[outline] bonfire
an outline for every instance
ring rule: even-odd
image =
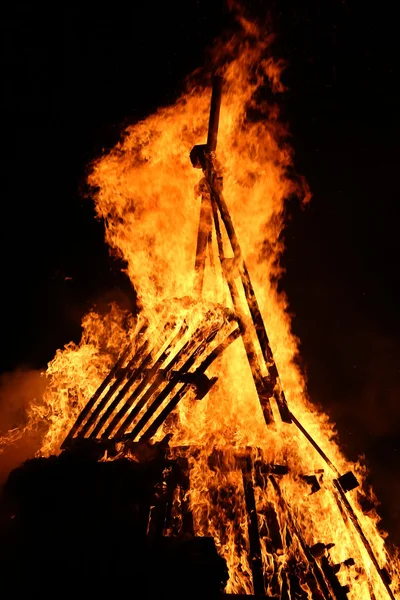
[[[116,147],[93,163],[89,177],[98,217],[104,220],[107,244],[123,261],[138,298],[137,312],[132,315],[113,304],[105,316],[92,311],[84,319],[82,341],[59,350],[45,372],[48,383],[43,400],[30,405],[27,427],[10,432],[2,441],[9,444],[36,427],[43,432],[40,456],[48,457],[86,446],[93,448],[97,462],[117,461],[123,457],[139,464],[157,445],[162,447],[169,465],[162,473],[148,517],[148,531],[170,537],[186,534],[198,538],[213,538],[217,552],[227,565],[226,594],[281,598],[372,600],[394,599],[399,589],[396,560],[389,556],[374,509],[365,514],[364,466],[349,463],[339,448],[334,426],[308,399],[305,380],[297,361],[298,341],[292,333],[287,297],[278,289],[286,203],[293,195],[306,204],[310,196],[306,183],[293,174],[291,148],[275,102],[264,97],[266,87],[275,95],[282,89],[280,74],[282,66],[269,55],[270,39],[257,26],[242,18],[240,32],[227,41],[217,43],[211,63],[188,78],[185,93],[172,105],[129,127]]]

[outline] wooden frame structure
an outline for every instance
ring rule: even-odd
[[[341,474],[329,458],[290,410],[281,384],[264,322],[228,208],[222,193],[222,180],[217,171],[215,161],[223,79],[216,75],[213,86],[207,144],[194,146],[190,156],[193,166],[204,171],[199,187],[202,193],[195,262],[195,294],[201,298],[207,254],[215,237],[221,269],[231,296],[233,311],[227,309],[223,319],[214,319],[215,315],[205,314],[203,321],[193,331],[187,321],[162,323],[155,337],[145,323],[139,331],[135,348],[125,349],[103,382],[77,418],[61,447],[66,450],[78,443],[102,443],[108,448],[127,443],[132,450],[136,443],[149,442],[161,428],[166,436],[174,425],[173,411],[183,397],[191,390],[200,399],[206,395],[217,379],[207,377],[206,370],[237,338],[242,339],[266,425],[270,425],[275,417],[270,403],[275,402],[281,420],[298,428],[334,474],[335,497],[344,519],[350,520],[387,592],[387,597],[394,600],[387,572],[382,569],[345,494],[359,485],[352,473]],[[281,492],[279,481],[288,472],[285,466],[267,464],[252,448],[238,452],[234,468],[241,473],[244,498],[247,514],[250,564],[255,597],[267,598],[266,589],[273,590],[271,600],[308,599],[301,582],[306,581],[314,600],[347,600],[349,589],[341,585],[337,576],[338,571],[355,563],[351,557],[339,565],[332,564],[329,554],[330,546],[318,543],[311,547],[307,545],[296,523],[292,510]],[[175,449],[176,456],[168,457],[170,468],[163,484],[163,493],[154,499],[154,509],[149,517],[149,539],[154,540],[165,534],[194,533],[193,520],[187,501],[190,480],[187,457],[194,455],[195,449]],[[275,557],[289,545],[296,543],[300,562],[288,566],[277,575],[279,568],[268,572],[262,562],[262,544],[269,544],[271,555]],[[268,539],[264,535],[257,516],[255,493],[257,488],[276,497],[285,520],[282,524],[271,504],[263,516],[268,530]],[[173,523],[172,502],[177,489],[180,496],[180,511],[179,528]],[[305,476],[313,492],[319,491],[319,484],[316,476]],[[227,257],[224,239],[229,241],[228,253],[233,255],[232,259]]]

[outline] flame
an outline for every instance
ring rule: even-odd
[[[311,198],[305,182],[291,175],[292,155],[286,127],[281,123],[275,100],[270,100],[267,83],[274,93],[284,90],[279,76],[283,65],[269,55],[272,37],[241,16],[241,30],[227,40],[217,42],[207,72],[199,70],[186,81],[186,90],[177,102],[128,127],[121,142],[94,163],[88,180],[93,189],[97,216],[105,221],[106,240],[112,251],[126,260],[126,271],[138,295],[141,311],[136,320],[113,305],[105,317],[91,311],[84,319],[81,343],[71,343],[57,352],[46,372],[48,386],[42,402],[30,406],[28,428],[46,423],[41,452],[45,456],[59,452],[61,442],[126,345],[136,346],[141,323],[148,322],[153,338],[160,335],[159,324],[167,319],[189,324],[188,336],[199,323],[206,305],[231,307],[228,291],[217,268],[217,253],[210,257],[201,302],[193,298],[194,262],[200,202],[199,174],[190,164],[189,153],[193,146],[206,140],[210,97],[209,73],[216,70],[225,78],[217,152],[226,198],[262,311],[285,394],[291,410],[342,474],[353,469],[361,482],[366,477],[362,465],[349,463],[339,449],[334,426],[308,399],[304,377],[297,366],[298,341],[292,332],[287,297],[276,288],[282,271],[279,260],[284,248],[281,234],[284,228],[285,203],[295,193],[304,204]],[[357,565],[340,568],[338,576],[342,585],[350,584],[350,600],[389,597],[348,517],[344,516],[333,480],[336,476],[293,424],[281,423],[277,417],[275,427],[266,427],[242,343],[236,340],[206,372],[219,380],[202,402],[195,401],[189,393],[178,406],[179,420],[170,443],[173,449],[189,445],[200,450],[190,457],[190,503],[197,535],[213,535],[220,554],[226,559],[230,576],[227,588],[228,593],[253,593],[242,473],[233,467],[235,457],[247,447],[256,449],[267,463],[287,465],[289,473],[280,479],[280,494],[268,478],[255,492],[259,523],[265,531],[261,541],[264,567],[269,583],[266,592],[273,595],[280,586],[286,569],[293,559],[304,560],[304,548],[298,538],[290,548],[282,535],[280,551],[271,551],[271,524],[265,515],[275,515],[281,531],[289,530],[288,506],[307,545],[336,543],[329,553],[334,563],[340,564],[353,556]],[[388,557],[383,535],[377,530],[378,515],[363,515],[355,490],[347,496],[380,564],[389,568],[394,579],[392,588],[397,590],[396,562]],[[311,494],[303,476],[316,474],[323,484],[318,493]],[[210,466],[210,456],[220,449],[232,467],[219,463]],[[3,439],[9,443],[25,432],[14,431]],[[311,599],[312,590],[305,579],[301,585]],[[190,298],[189,302],[175,302],[176,298]]]

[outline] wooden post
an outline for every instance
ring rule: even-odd
[[[220,76],[214,75],[213,82],[212,93],[210,111],[208,132],[207,147],[209,152],[215,152],[217,144],[220,110],[222,94],[223,78]]]
[[[208,194],[203,194],[201,202],[195,262],[195,280],[194,287],[196,295],[200,298],[202,293],[207,247],[211,243],[212,227],[212,214],[210,198]],[[223,79],[219,76],[214,76],[210,109],[207,143],[206,146],[201,146],[195,147],[199,150],[202,162],[206,160],[206,154],[216,151],[217,144],[218,132]]]
[[[211,240],[212,224],[211,209],[210,198],[206,195],[202,196],[200,211],[200,216],[196,249],[195,266],[195,279],[194,286],[195,294],[200,298],[202,294],[205,266],[207,253],[207,248]]]
[[[257,514],[251,465],[251,461],[247,460],[249,464],[243,465],[241,469],[242,474],[245,502],[246,506],[248,523],[248,530],[250,549],[250,564],[253,578],[254,594],[257,596],[265,596],[265,592],[262,557]]]

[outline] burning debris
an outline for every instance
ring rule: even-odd
[[[397,575],[378,531],[374,511],[365,517],[356,494],[363,471],[347,463],[333,440],[332,428],[307,400],[303,380],[295,365],[296,341],[291,334],[285,301],[272,284],[278,275],[284,200],[299,188],[287,174],[291,156],[273,108],[264,115],[256,97],[265,75],[276,83],[277,71],[270,59],[262,59],[268,43],[250,23],[243,23],[246,36],[232,39],[217,58],[227,64],[214,79],[207,142],[204,146],[196,143],[205,130],[210,90],[195,87],[175,105],[132,127],[124,141],[95,165],[90,182],[97,187],[97,212],[106,219],[108,243],[126,257],[129,272],[143,306],[137,320],[118,311],[103,321],[93,315],[87,321],[83,343],[57,355],[49,370],[54,382],[47,398],[51,410],[38,413],[50,423],[41,448],[44,456],[64,451],[43,469],[68,466],[68,478],[89,464],[98,488],[117,489],[120,481],[137,481],[136,488],[117,492],[138,509],[118,525],[134,520],[128,532],[143,555],[126,550],[124,565],[129,572],[129,561],[135,562],[135,574],[155,563],[164,583],[147,591],[157,598],[174,589],[175,597],[194,596],[219,597],[222,589],[233,597],[259,597],[287,600],[379,600],[396,598]],[[16,507],[15,498],[24,495],[12,475],[6,490],[7,533],[12,537],[22,514],[34,509]],[[193,202],[188,202],[190,184],[200,199],[200,221],[193,222]],[[114,519],[109,519],[110,545],[123,544],[113,537]],[[189,153],[192,166],[203,172],[199,183],[194,169],[189,171]],[[183,578],[173,576],[178,564]],[[227,51],[236,58],[226,63]]]

